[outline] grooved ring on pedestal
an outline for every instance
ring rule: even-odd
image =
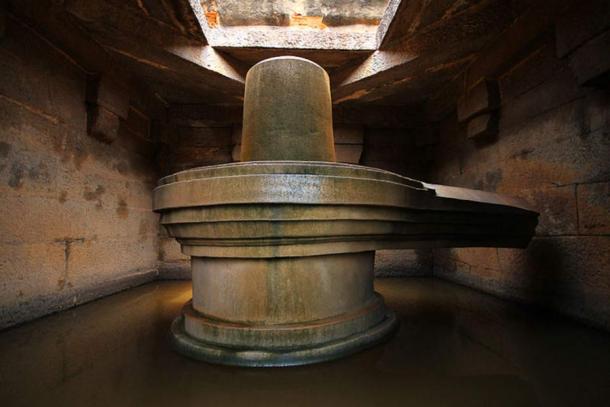
[[[249,348],[255,350],[287,350],[302,347],[311,347],[330,342],[334,340],[349,336],[357,332],[362,332],[380,323],[385,317],[386,312],[382,297],[376,293],[362,307],[351,312],[332,317],[310,322],[285,324],[261,325],[232,323],[209,318],[193,309],[190,302],[186,304],[183,310],[185,332],[193,338],[213,345],[237,349]]]
[[[293,366],[309,364],[332,360],[344,357],[370,347],[386,339],[397,327],[398,321],[394,313],[390,310],[386,310],[385,317],[380,323],[363,332],[357,333],[341,339],[310,347],[302,347],[289,351],[276,351],[237,349],[212,345],[196,339],[187,334],[184,329],[184,317],[180,316],[173,321],[171,328],[173,346],[178,352],[195,359],[211,363],[239,366],[262,367],[272,367]]]

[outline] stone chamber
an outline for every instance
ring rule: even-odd
[[[12,1],[0,2],[0,391],[2,405],[256,404],[441,405],[606,405],[610,403],[610,202],[610,9],[607,1],[421,1],[417,0],[260,2],[163,0],[120,1],[116,0]],[[258,370],[210,365],[172,353],[167,336],[171,323],[191,296],[190,262],[153,209],[153,192],[160,178],[198,167],[241,161],[245,72],[263,59],[289,55],[310,59],[329,73],[336,162],[382,169],[425,182],[486,191],[516,197],[540,214],[536,231],[527,248],[478,247],[377,250],[374,259],[375,287],[401,324],[389,341],[342,360],[304,367]]]

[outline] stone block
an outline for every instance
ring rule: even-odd
[[[333,123],[338,124],[361,125],[380,129],[383,128],[399,128],[408,124],[414,126],[422,125],[425,121],[425,116],[422,111],[412,108],[406,108],[403,106],[381,106],[345,107],[333,106]]]
[[[559,237],[535,238],[526,251],[506,249],[498,249],[501,267],[504,272],[502,285],[497,287],[499,291],[523,301],[532,302],[551,307],[561,312],[606,328],[610,327],[610,305],[607,300],[610,290],[610,259],[607,248],[610,243],[610,236],[579,236],[577,237]]]
[[[4,156],[0,158],[0,189],[7,189],[11,192],[6,192],[4,196],[10,196],[12,191],[25,195],[29,194],[41,196],[50,196],[54,194],[55,190],[55,186],[62,173],[59,161],[54,154],[44,151],[38,151],[36,146],[28,145],[20,140],[13,140],[7,139],[7,142],[2,143],[6,152]]]
[[[508,249],[435,249],[433,275],[489,292],[505,298],[549,307],[571,316],[607,329],[610,325],[610,306],[607,300],[610,290],[610,258],[607,254],[607,248],[610,243],[610,236],[556,237],[535,238],[526,250]]]
[[[560,187],[546,187],[544,186],[534,189],[523,190],[517,193],[518,185],[514,185],[511,189],[520,197],[525,199],[531,207],[540,213],[539,222],[536,231],[536,235],[573,235],[578,233],[577,229],[578,219],[576,201],[575,186],[571,185]],[[509,189],[503,185],[502,190]]]
[[[196,147],[224,147],[233,145],[232,137],[233,129],[230,127],[183,127],[178,127],[178,132],[177,137],[174,142],[177,146],[188,148],[189,146]]]
[[[237,124],[241,124],[243,111],[242,106],[224,106],[196,104],[172,104],[168,110],[168,121],[172,124],[182,126],[196,126],[200,127],[213,126],[231,126]]]
[[[118,137],[121,118],[114,113],[98,105],[88,105],[87,124],[87,133],[98,140],[109,144],[115,141]]]
[[[129,87],[126,80],[109,74],[105,74],[100,76],[90,76],[87,78],[86,95],[86,102],[89,104],[102,106],[107,110],[124,119],[128,118],[130,104]]]
[[[581,184],[576,186],[577,190],[578,204],[579,228],[579,233],[584,234],[610,234],[610,182],[599,182],[601,183]]]
[[[432,254],[430,250],[421,249],[419,250],[378,250],[375,254],[375,275],[378,277],[395,277],[418,276],[426,276],[431,275],[432,269]]]
[[[518,97],[514,98],[511,102],[504,105],[501,112],[500,130],[513,126],[522,126],[525,121],[558,107],[583,96],[585,92],[577,84],[573,73],[567,66],[563,66],[543,83]]]
[[[100,94],[102,104],[90,104],[89,122],[86,107],[86,78],[82,71],[50,44],[23,25],[11,22],[11,29],[16,32],[0,41],[0,53],[13,56],[2,61],[5,75],[0,76],[1,97],[0,126],[3,130],[0,147],[0,188],[4,199],[0,214],[0,229],[4,231],[3,242],[0,246],[0,273],[5,279],[0,291],[0,326],[18,323],[126,288],[142,274],[142,269],[154,270],[157,259],[157,216],[151,213],[151,181],[156,175],[148,157],[143,157],[140,146],[125,143],[117,135],[123,118],[116,114],[119,109],[127,113],[126,119],[132,126],[133,133],[143,133],[142,126],[129,118],[128,104],[118,105],[112,102],[113,94]],[[112,144],[101,143],[87,135],[87,126],[97,137],[107,142],[116,139]]]
[[[363,144],[364,140],[364,130],[362,126],[351,126],[342,125],[334,127],[334,138],[335,144]]]
[[[362,159],[364,161],[397,161],[397,162],[406,160],[414,150],[414,148],[410,146],[402,144],[393,145],[389,144],[384,145],[382,144],[366,144],[364,148]]]
[[[608,30],[592,39],[577,49],[569,58],[571,68],[575,75],[579,85],[606,87],[610,82],[610,30]]]
[[[492,111],[498,109],[500,105],[500,96],[498,82],[492,79],[486,79],[476,84],[473,88],[466,91],[466,94],[461,97],[458,101],[457,109],[458,121],[463,122],[476,115]]]
[[[242,126],[240,125],[233,125],[232,128],[232,136],[231,134],[233,144],[241,144],[242,134]]]
[[[233,147],[231,154],[233,162],[240,162],[241,160],[241,144],[235,144]]]
[[[354,144],[335,144],[336,160],[338,162],[357,164],[360,162],[361,154],[362,156],[363,147],[362,145]]]
[[[110,279],[123,277],[135,271],[140,270],[144,272],[155,268],[158,256],[154,244],[150,241],[142,241],[130,239],[100,240],[87,240],[72,244],[69,253],[69,258],[66,259],[68,274],[60,276],[66,279],[65,284],[71,283],[76,286],[85,286],[106,281]]]
[[[513,179],[515,183],[521,183],[521,188],[535,188],[545,183],[560,185],[575,183],[585,183],[610,179],[610,163],[607,158],[610,154],[610,148],[603,128],[587,133],[583,122],[584,100],[580,99],[545,113],[531,120],[519,128],[501,133],[503,142],[500,148],[505,158],[519,158],[519,165],[504,165],[504,178]]]
[[[185,261],[191,259],[185,255],[181,251],[180,244],[173,238],[165,236],[166,237],[160,237],[159,242],[159,259],[162,261],[167,261],[171,262],[178,261]],[[163,234],[166,235],[166,233]]]
[[[470,139],[491,139],[498,135],[498,127],[499,115],[495,112],[491,112],[474,117],[468,121],[467,130],[467,137]]]
[[[59,285],[58,281],[65,267],[65,255],[63,246],[50,242],[30,244],[17,244],[11,242],[7,243],[0,243],[0,273],[6,283],[0,286],[0,327],[6,327],[42,314],[39,309],[32,313],[32,308],[36,306],[37,299],[43,296],[57,292]]]
[[[586,42],[607,29],[610,25],[610,9],[606,0],[590,0],[588,1],[576,2],[573,6],[558,19],[555,25],[557,56],[564,57]]]
[[[505,30],[494,42],[491,46],[486,47],[479,55],[477,59],[471,64],[466,72],[465,83],[466,90],[471,88],[485,78],[496,78],[505,72],[507,68],[514,64],[539,46],[541,34],[551,27],[554,21],[557,10],[556,6],[549,7],[552,3],[539,2],[517,18],[512,25]]]
[[[171,173],[200,166],[228,163],[233,162],[232,154],[233,146],[211,147],[205,147],[181,146],[172,148],[168,153],[164,161],[167,166],[168,173]]]
[[[505,104],[510,104],[510,100],[519,96],[527,92],[540,85],[553,76],[561,67],[565,65],[565,62],[556,57],[554,45],[550,41],[542,44],[539,48],[535,49],[518,62],[499,77],[499,85],[501,94]]]
[[[0,39],[4,38],[4,37],[6,30],[6,23],[7,17],[6,12],[3,6],[0,6]]]
[[[587,94],[587,98],[584,102],[584,116],[583,130],[587,133],[593,133],[599,131],[606,131],[610,130],[610,93],[603,90],[591,90]]]
[[[473,167],[464,173],[456,183],[472,188],[499,193],[524,199],[529,206],[540,213],[539,223],[536,229],[537,235],[571,235],[577,233],[577,217],[575,185],[551,186],[543,181],[536,182],[535,174],[529,174],[533,178],[526,182],[522,176],[518,176],[513,168],[520,166],[520,161],[512,161],[508,163],[504,163],[482,171],[477,167]]]
[[[131,106],[130,105],[127,118],[123,122],[123,123],[130,133],[139,138],[146,141],[152,142],[153,138],[151,132],[151,122],[148,116],[142,112]]]
[[[366,131],[364,141],[365,146],[397,146],[414,145],[413,137],[411,135],[412,129],[400,128],[367,128]]]

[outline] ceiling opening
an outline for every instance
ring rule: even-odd
[[[201,0],[201,5],[204,11],[208,25],[212,28],[246,26],[281,27],[319,29],[334,28],[345,28],[351,30],[375,30],[379,23],[389,0],[343,0],[339,1],[327,0],[278,0],[274,1],[264,0]]]
[[[363,51],[377,49],[377,32],[388,6],[389,0],[274,0],[195,0],[193,6],[210,45],[221,48],[274,48],[297,49],[345,50]]]

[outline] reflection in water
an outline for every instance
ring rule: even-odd
[[[168,344],[169,324],[190,296],[190,282],[158,282],[134,289],[0,333],[0,402],[2,406],[139,405],[293,405],[391,405],[441,406],[610,405],[610,335],[549,314],[541,314],[462,287],[432,279],[379,279],[375,285],[401,319],[401,328],[391,340],[368,351],[337,361],[303,367],[258,369],[218,366],[190,360],[171,351]]]

